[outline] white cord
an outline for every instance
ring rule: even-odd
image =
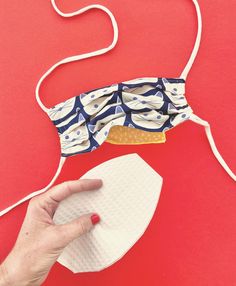
[[[83,54],[68,57],[61,60],[48,69],[48,70],[40,79],[37,84],[35,92],[36,94],[36,99],[43,111],[47,112],[49,109],[45,107],[45,106],[42,102],[39,95],[39,90],[42,83],[47,76],[59,66],[63,64],[88,58],[91,57],[103,54],[113,49],[115,46],[118,40],[118,28],[117,23],[114,16],[110,10],[104,6],[97,4],[90,5],[71,13],[63,13],[57,6],[55,2],[55,0],[51,0],[52,5],[55,10],[60,16],[68,18],[69,17],[73,17],[83,13],[91,9],[99,9],[107,13],[111,20],[113,28],[114,34],[112,43],[108,46],[108,47],[91,52]]]
[[[14,204],[1,211],[0,212],[0,217],[7,213],[11,210],[13,209],[24,202],[46,191],[51,187],[56,180],[59,175],[64,164],[66,160],[66,157],[61,157],[60,160],[58,168],[53,178],[47,186],[42,189],[41,189],[30,194],[25,197]]]
[[[236,176],[226,163],[223,158],[219,152],[217,148],[211,131],[210,124],[206,121],[203,120],[194,114],[192,114],[190,118],[192,121],[203,126],[204,126],[207,137],[213,153],[218,161],[224,169],[235,182],[236,180]]]
[[[87,6],[74,12],[68,13],[64,13],[56,6],[55,0],[51,0],[52,5],[54,9],[60,16],[68,18],[69,17],[73,17],[83,13],[89,10],[94,8],[99,9],[107,13],[111,20],[113,28],[114,34],[112,43],[107,47],[102,49],[87,53],[68,57],[63,59],[52,66],[46,73],[42,75],[36,86],[36,90],[35,91],[36,95],[36,99],[41,108],[47,113],[48,110],[42,102],[39,95],[40,86],[46,77],[59,66],[63,64],[84,59],[92,57],[106,53],[114,48],[118,40],[118,26],[114,16],[110,10],[103,5],[95,4]],[[196,39],[194,47],[188,62],[183,71],[180,77],[186,80],[188,74],[193,64],[198,52],[200,45],[202,30],[202,20],[200,8],[197,0],[192,0],[195,6],[197,14],[198,24],[198,30]]]
[[[192,121],[203,126],[204,126],[206,134],[207,137],[211,148],[213,153],[218,161],[224,169],[235,182],[236,180],[236,176],[228,166],[219,152],[217,148],[212,134],[210,124],[206,121],[203,120],[194,114],[192,114],[190,118]],[[198,30],[196,40],[194,47],[194,48],[188,62],[182,73],[180,77],[186,79],[191,68],[197,55],[200,45],[201,38],[202,32],[202,20],[200,8],[198,3],[197,0],[192,0],[195,6],[197,14],[198,24]]]
[[[198,26],[198,30],[196,39],[194,47],[188,62],[183,71],[180,77],[186,80],[187,77],[192,66],[194,62],[196,57],[199,50],[201,40],[202,30],[202,20],[201,11],[197,0],[192,0],[195,6],[197,14]]]

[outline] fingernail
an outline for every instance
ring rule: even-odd
[[[93,225],[97,224],[100,220],[100,219],[99,215],[95,214],[94,213],[91,217],[91,220]]]

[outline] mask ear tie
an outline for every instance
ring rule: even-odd
[[[54,176],[48,185],[42,189],[38,190],[34,192],[33,192],[20,200],[12,205],[1,211],[0,212],[0,217],[4,215],[19,205],[23,203],[40,194],[41,194],[49,189],[54,183],[58,177],[64,164],[66,160],[66,157],[61,157],[59,163],[57,170]]]
[[[192,0],[193,3],[195,7],[197,15],[197,23],[198,25],[197,34],[193,50],[192,51],[191,55],[180,77],[186,80],[187,77],[197,56],[200,46],[201,39],[202,35],[202,19],[200,7],[197,0]]]
[[[236,181],[236,176],[233,172],[229,167],[219,152],[217,148],[212,134],[210,125],[207,121],[203,120],[196,115],[194,114],[193,114],[190,116],[190,120],[200,125],[204,126],[206,134],[208,140],[213,153],[218,161],[231,178],[235,181]]]
[[[107,47],[97,50],[88,53],[75,55],[67,57],[59,61],[49,68],[42,76],[39,80],[36,86],[35,93],[36,99],[39,105],[42,109],[44,112],[48,113],[49,109],[43,103],[40,98],[39,92],[40,90],[41,85],[46,78],[58,67],[64,64],[89,58],[104,54],[108,52],[114,48],[117,43],[118,39],[118,26],[115,18],[113,14],[109,9],[102,5],[96,4],[89,5],[70,13],[63,13],[57,6],[55,0],[51,0],[51,3],[55,12],[59,14],[61,17],[68,18],[77,16],[83,13],[92,9],[97,9],[101,10],[106,13],[109,17],[113,28],[113,39],[111,43]]]

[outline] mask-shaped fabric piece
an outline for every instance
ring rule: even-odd
[[[108,47],[92,52],[84,54],[72,56],[61,60],[51,67],[40,79],[36,87],[36,98],[39,105],[47,114],[53,122],[57,129],[60,138],[61,148],[61,156],[58,168],[50,183],[44,188],[30,194],[21,200],[0,212],[0,217],[23,202],[49,189],[58,177],[65,162],[67,157],[78,154],[92,151],[99,147],[106,139],[109,143],[109,134],[113,127],[117,128],[135,128],[135,137],[139,131],[141,132],[164,133],[188,119],[200,125],[204,126],[207,137],[212,150],[216,158],[232,179],[236,182],[236,176],[226,163],[218,151],[214,141],[209,123],[203,120],[196,115],[188,104],[185,95],[185,85],[186,79],[197,55],[200,45],[202,26],[201,12],[197,0],[192,0],[196,9],[198,24],[197,36],[193,50],[185,68],[179,77],[173,78],[144,77],[137,79],[116,83],[102,88],[98,88],[81,94],[56,105],[52,108],[45,107],[40,98],[39,93],[40,87],[42,83],[47,77],[51,73],[58,67],[64,64],[104,54],[114,48],[118,40],[118,27],[114,16],[109,9],[101,5],[96,4],[87,6],[72,13],[64,13],[60,11],[56,5],[55,0],[51,0],[54,9],[61,16],[66,18],[76,16],[94,8],[102,10],[110,17],[114,33],[113,41]],[[116,133],[118,129],[113,130],[114,144],[118,141],[119,134]],[[137,143],[137,138],[127,139],[126,136],[124,141]],[[147,143],[150,139],[147,138],[140,143]]]
[[[125,126],[151,132],[164,132],[174,127],[190,118],[192,111],[187,102],[185,96],[185,82],[183,79],[147,78],[142,78],[121,83],[84,93],[76,97],[72,98],[49,109],[47,113],[57,128],[61,144],[62,156],[65,157],[81,153],[93,151],[103,143],[107,138],[111,128],[114,126]]]
[[[160,195],[162,184],[162,178],[143,160],[136,154],[130,154],[110,160],[94,168],[85,174],[82,178],[96,178],[98,177],[103,179],[103,187],[97,191],[74,194],[59,204],[53,219],[56,224],[63,224],[89,212],[97,212],[101,217],[100,223],[91,231],[70,243],[65,249],[58,259],[59,264],[60,263],[75,273],[84,272],[99,271],[111,265],[123,257],[123,256],[137,241],[142,236],[148,225],[155,211]]]

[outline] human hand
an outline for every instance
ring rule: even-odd
[[[86,214],[71,222],[63,225],[55,225],[53,221],[53,215],[60,202],[72,194],[83,191],[96,190],[102,186],[102,181],[97,179],[84,179],[65,182],[52,188],[48,191],[34,198],[30,201],[24,221],[13,249],[0,267],[0,286],[15,285],[20,286],[41,285],[45,280],[51,268],[66,246],[72,241],[83,234],[89,231],[100,219],[97,214]]]

